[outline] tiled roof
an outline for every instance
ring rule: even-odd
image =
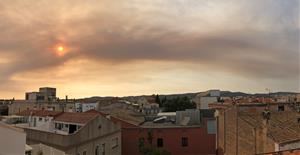
[[[102,112],[97,111],[93,109],[88,111],[84,112],[86,113],[90,113],[99,114],[102,116],[107,118],[108,115],[110,119],[110,120],[115,123],[119,123],[121,126],[121,128],[135,128],[140,127],[136,125],[128,122],[124,120],[111,116],[108,114],[106,114]]]
[[[285,143],[291,141],[300,140],[300,126],[297,121],[297,117],[298,119],[300,117],[298,113],[290,111],[285,111],[287,112],[271,112],[271,116],[266,127],[267,127],[268,136],[276,142],[279,143]],[[249,114],[241,113],[243,114],[239,114],[240,118],[245,121],[247,122],[254,127],[264,127],[263,122],[263,118],[261,114],[259,113],[251,114],[247,113]]]
[[[54,117],[62,113],[62,112],[55,111],[43,110],[25,110],[21,112],[17,115],[24,116],[31,116],[29,115],[34,116],[45,117],[50,116]]]
[[[85,124],[96,117],[97,116],[99,116],[99,114],[95,113],[77,113],[69,112],[65,112],[61,114],[54,119],[54,121],[67,122],[72,123]]]

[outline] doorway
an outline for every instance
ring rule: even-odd
[[[69,127],[69,134],[70,134],[74,133],[77,129],[77,125],[74,125],[70,124]]]

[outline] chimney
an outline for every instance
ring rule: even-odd
[[[263,117],[263,118],[266,122],[267,124],[270,119],[271,115],[271,114],[268,107],[263,111],[262,115]]]
[[[68,102],[68,95],[66,95],[66,102]]]

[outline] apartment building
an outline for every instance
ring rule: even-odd
[[[32,154],[37,154],[41,153],[47,154],[66,155],[86,155],[98,153],[104,154],[121,155],[121,133],[120,126],[98,113],[88,111],[84,113],[62,112],[58,112],[42,110],[27,110],[20,113],[20,115],[28,119],[27,123],[16,124],[16,126],[24,129],[27,135],[26,141],[33,149]]]
[[[41,88],[40,87],[38,92],[27,92],[25,93],[25,97],[26,101],[38,102],[39,101],[55,101],[57,99],[56,96],[56,88],[44,87]]]

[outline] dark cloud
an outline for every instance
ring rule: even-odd
[[[42,1],[35,4],[22,1],[1,1],[0,6],[0,56],[9,61],[2,64],[0,58],[0,82],[8,83],[13,75],[24,72],[45,69],[60,66],[70,60],[77,58],[83,58],[120,64],[137,61],[174,61],[182,64],[190,63],[196,66],[204,66],[208,69],[229,72],[238,76],[246,76],[255,79],[259,78],[270,79],[299,79],[299,34],[298,1],[274,1],[268,0],[252,2],[244,1],[239,2],[233,1],[238,7],[245,8],[231,18],[229,13],[228,20],[219,26],[217,21],[222,19],[211,19],[218,16],[205,16],[209,14],[217,14],[213,9],[222,1],[216,2],[214,6],[209,3],[205,5],[208,9],[203,10],[203,5],[194,5],[197,1],[190,1],[186,3],[177,0],[177,3],[157,1],[150,7],[142,3],[135,3],[138,7],[132,10],[125,2],[115,3],[107,1],[94,1],[89,3],[75,0],[73,4],[65,1],[56,1],[50,6],[48,1]],[[64,44],[71,50],[64,57],[58,57],[53,51],[53,47],[57,44]],[[204,15],[198,14],[189,14],[189,8],[192,12],[198,9],[202,11]],[[172,5],[171,9],[162,6]],[[222,13],[227,10],[217,10]],[[214,24],[213,28],[209,27]]]

